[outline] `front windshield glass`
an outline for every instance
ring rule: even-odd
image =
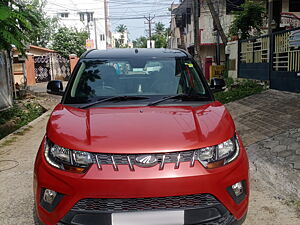
[[[90,102],[96,99],[98,100],[102,98],[114,96],[170,96],[179,94],[196,95],[200,95],[207,96],[208,94],[192,61],[189,59],[161,58],[163,59],[153,58],[135,58],[133,59],[118,59],[96,60],[83,60],[80,65],[75,78],[73,79],[72,84],[68,91],[65,103],[83,103]]]

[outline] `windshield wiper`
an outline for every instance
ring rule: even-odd
[[[97,104],[104,102],[117,100],[122,101],[132,100],[136,100],[149,99],[148,97],[138,96],[112,96],[114,97],[104,98],[103,100],[103,98],[90,103],[88,103],[79,107],[80,109],[84,109]]]
[[[158,104],[164,101],[171,99],[180,99],[184,100],[189,99],[187,100],[192,100],[197,99],[195,100],[202,99],[208,99],[208,97],[207,96],[195,95],[181,94],[177,94],[179,95],[168,96],[153,102],[150,103],[146,106],[153,106]]]

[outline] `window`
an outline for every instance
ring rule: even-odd
[[[191,8],[187,8],[186,10],[186,14],[187,18],[186,17],[187,21],[187,24],[191,24],[191,14],[192,16]]]
[[[292,12],[300,12],[300,0],[289,0],[289,11]]]
[[[81,62],[80,68],[75,76],[70,89],[67,94],[66,103],[83,103],[91,101],[100,97],[110,96],[137,95],[154,96],[183,94],[208,96],[197,70],[191,60],[183,58],[159,58],[143,57],[137,58],[128,56],[125,61],[123,58],[109,59],[85,60]]]
[[[100,41],[104,41],[105,39],[105,35],[104,34],[100,34]]]
[[[64,18],[68,18],[69,14],[70,13],[60,13],[60,17]]]
[[[86,13],[87,15],[87,22],[93,21],[93,12],[88,12]]]
[[[245,0],[226,0],[226,14],[230,14],[233,11],[242,11],[241,5],[245,3]]]
[[[80,19],[80,21],[84,21],[85,19],[85,13],[79,13]]]

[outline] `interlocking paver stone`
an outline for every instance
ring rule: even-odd
[[[295,163],[300,163],[300,155],[297,155],[296,154],[286,157],[286,159],[288,162]]]
[[[300,162],[297,162],[293,164],[293,168],[299,170],[300,170]]]
[[[277,154],[278,157],[282,157],[285,158],[294,154],[295,152],[291,150],[284,150],[286,151],[282,151]]]
[[[277,140],[271,140],[269,141],[265,143],[264,142],[264,147],[268,148],[272,148],[270,149],[274,148],[274,147],[279,145],[279,141]]]
[[[291,144],[288,144],[288,149],[291,150],[296,150],[300,148],[299,142],[298,144],[295,139]]]
[[[276,146],[270,150],[273,152],[277,152],[276,153],[283,151],[284,151],[288,148],[287,147],[286,145],[280,145]]]

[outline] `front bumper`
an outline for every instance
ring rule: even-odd
[[[248,170],[248,161],[246,153],[242,145],[240,148],[240,155],[235,161],[227,165],[217,169],[207,170],[197,161],[194,167],[190,167],[189,162],[183,162],[178,169],[174,169],[174,164],[166,164],[164,170],[159,170],[158,165],[150,168],[138,168],[134,171],[130,171],[126,165],[120,165],[118,171],[114,171],[112,167],[108,165],[104,165],[101,171],[94,164],[86,174],[75,174],[59,170],[52,167],[46,162],[43,156],[43,143],[42,143],[35,163],[34,184],[35,198],[38,218],[46,225],[54,225],[60,222],[63,224],[96,224],[87,222],[93,218],[99,221],[99,216],[105,221],[109,221],[104,225],[109,225],[111,220],[109,219],[112,212],[101,212],[101,210],[79,210],[74,208],[78,202],[84,199],[125,199],[152,198],[174,196],[183,196],[208,194],[214,197],[219,203],[210,207],[202,207],[202,212],[207,209],[212,216],[210,220],[215,220],[217,224],[233,224],[243,220],[247,212],[249,193]],[[55,190],[63,195],[59,203],[51,212],[45,209],[41,204],[41,193],[44,188]],[[227,188],[240,181],[245,181],[246,185],[246,194],[243,201],[237,203],[228,192]],[[199,207],[182,209],[186,218],[193,218],[194,214],[198,215],[198,220],[201,220]],[[220,215],[215,218],[212,218],[216,208]],[[216,221],[221,218],[223,221]],[[184,223],[187,224],[197,224],[195,223]]]

